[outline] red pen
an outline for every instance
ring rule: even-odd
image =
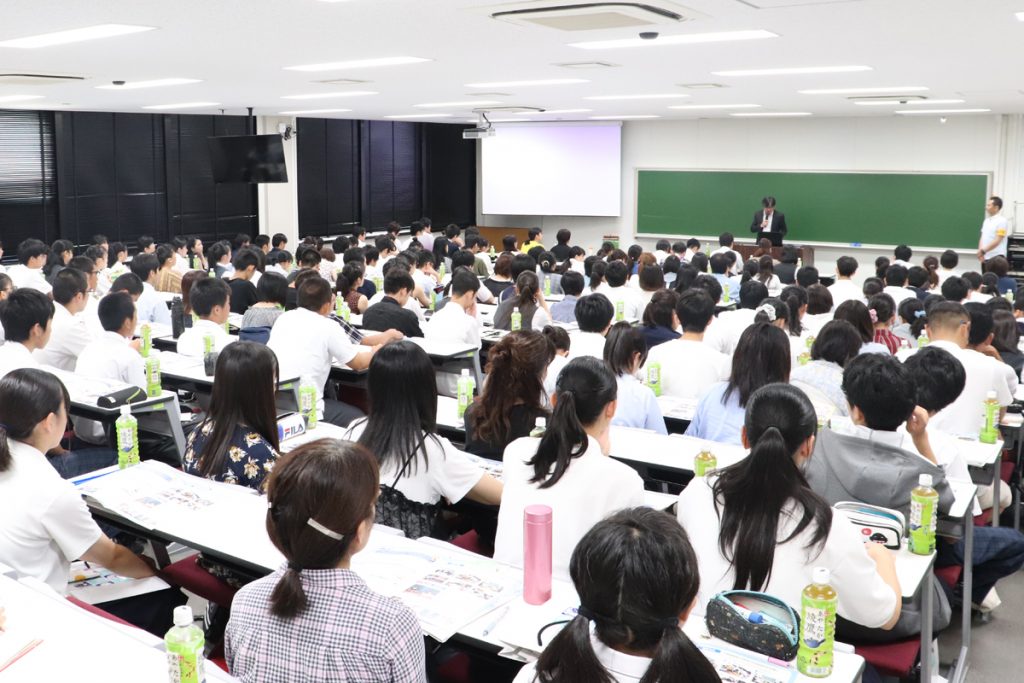
[[[0,665],[0,672],[2,672],[14,664],[38,646],[43,642],[40,638],[32,641],[20,650],[10,659],[2,665]]]

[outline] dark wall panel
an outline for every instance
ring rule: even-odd
[[[299,236],[337,234],[348,230],[359,221],[360,187],[360,121],[309,119],[299,119],[297,130],[299,228]]]
[[[463,126],[427,123],[423,125],[424,202],[424,214],[430,217],[435,225],[454,223],[465,226],[476,222],[476,142],[462,139]]]
[[[3,243],[5,252],[4,260],[9,263],[15,255],[18,242],[31,237],[50,242],[58,237],[58,210],[54,120],[52,112],[42,112],[22,110],[0,110],[0,239]]]

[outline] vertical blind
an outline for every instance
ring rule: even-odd
[[[5,251],[5,260],[13,257],[18,243],[26,238],[35,237],[49,242],[57,238],[57,206],[55,168],[54,122],[52,112],[0,110],[0,235]]]

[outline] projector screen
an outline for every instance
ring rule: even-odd
[[[583,216],[619,216],[621,192],[621,123],[615,122],[604,124],[589,123],[583,124],[529,123],[521,125],[496,125],[496,136],[482,139],[482,210],[484,214]]]

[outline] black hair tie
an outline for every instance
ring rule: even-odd
[[[679,622],[678,617],[667,617],[639,626],[631,627],[638,631],[660,631],[674,628],[678,628]],[[618,623],[617,620],[606,617],[596,613],[581,604],[577,611],[578,615],[586,619],[591,621],[611,623]]]
[[[297,573],[301,573],[302,567],[296,563],[288,560],[287,565],[288,569],[293,571]]]

